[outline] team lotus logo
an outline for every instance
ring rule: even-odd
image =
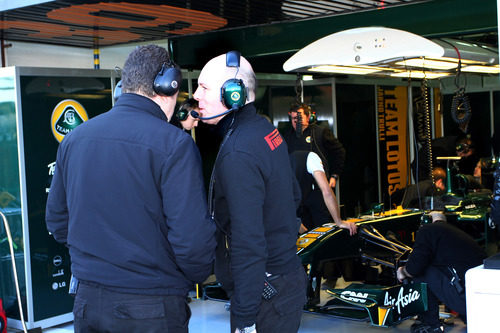
[[[79,125],[88,120],[88,116],[86,111],[82,105],[78,102],[74,100],[68,99],[64,100],[57,104],[52,113],[51,120],[51,129],[54,136],[58,142],[62,141],[65,135],[69,133]]]
[[[238,101],[240,98],[240,93],[235,91],[236,92],[232,92],[230,96],[231,100],[236,101]]]
[[[311,136],[307,136],[305,139],[305,140],[307,143],[311,143]]]

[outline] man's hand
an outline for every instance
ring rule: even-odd
[[[245,328],[241,330],[237,328],[236,327],[235,333],[253,333],[257,333],[256,329],[256,325],[255,324],[253,325]],[[243,332],[241,331],[243,330]]]
[[[357,233],[357,226],[355,223],[351,222],[347,222],[343,221],[339,227],[342,228],[349,230],[349,232],[351,236]]]
[[[337,180],[336,178],[332,176],[331,178],[330,176],[329,185],[333,190],[335,188]]]
[[[412,277],[406,270],[404,266],[400,267],[399,267],[397,271],[397,278],[399,282],[403,282],[403,280],[409,277],[411,278]]]
[[[299,233],[302,234],[308,231],[308,229],[301,223],[299,230]]]

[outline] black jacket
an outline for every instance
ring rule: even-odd
[[[500,228],[500,162],[497,162],[497,166],[495,171],[494,174],[494,182],[492,199],[491,208],[491,217],[494,223]]]
[[[291,272],[301,264],[296,254],[296,243],[299,226],[296,221],[295,211],[300,199],[298,192],[298,186],[292,172],[286,144],[275,127],[262,117],[257,115],[254,105],[251,103],[223,118],[217,126],[226,136],[221,146],[214,168],[214,201],[215,217],[220,231],[218,241],[216,261],[216,272],[217,278],[231,295],[231,311],[236,327],[245,327],[255,323],[262,295],[265,273],[280,274]],[[226,238],[229,245],[229,251],[226,251]]]
[[[284,137],[288,146],[289,153],[300,150],[301,151],[313,151],[317,153],[322,160],[325,168],[325,172],[328,178],[335,174],[340,175],[343,171],[345,159],[345,149],[338,139],[333,134],[329,128],[319,126],[315,124],[310,124],[303,132],[299,139],[296,134],[292,126],[291,130],[284,134]]]
[[[59,242],[67,244],[72,260],[72,272],[78,279],[126,292],[166,295],[170,294],[185,295],[194,282],[202,282],[211,272],[215,247],[215,226],[209,219],[202,176],[199,152],[190,136],[171,125],[158,105],[148,98],[134,94],[123,94],[111,110],[87,121],[66,136],[58,148],[56,169],[47,202],[46,221],[48,229]]]
[[[421,276],[429,266],[434,266],[446,271],[448,265],[455,268],[462,281],[465,281],[465,272],[471,268],[480,265],[486,256],[485,252],[479,246],[468,234],[454,226],[444,222],[436,222],[422,226],[418,231],[412,252],[409,258],[405,269],[413,276]]]

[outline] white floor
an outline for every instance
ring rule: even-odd
[[[388,328],[384,328],[372,326],[367,322],[361,322],[304,312],[299,333],[309,333],[332,332],[339,333],[350,332],[362,333],[373,332],[383,333],[402,332],[408,332],[413,320],[407,320],[394,327]],[[229,312],[225,310],[225,303],[217,301],[208,300],[194,299],[190,304],[192,312],[189,328],[190,332],[203,333],[230,333],[229,322]],[[43,333],[69,333],[74,331],[72,322],[55,327],[43,329]],[[465,325],[460,320],[456,319],[454,325],[445,327],[445,332],[454,333],[467,333]],[[17,333],[22,331],[9,329],[8,332]]]

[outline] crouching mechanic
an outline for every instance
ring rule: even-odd
[[[297,332],[306,298],[306,275],[296,252],[296,244],[298,229],[295,212],[299,202],[299,189],[291,168],[286,144],[275,127],[257,114],[254,102],[255,98],[256,78],[250,63],[235,51],[211,59],[203,68],[198,79],[198,87],[193,97],[199,101],[200,118],[203,122],[215,125],[224,137],[213,169],[209,197],[209,207],[216,221],[218,232],[215,271],[218,280],[231,297],[231,332],[288,333]]]
[[[486,254],[470,236],[460,229],[446,223],[446,217],[441,213],[432,211],[431,215],[433,223],[424,225],[418,230],[412,253],[410,255],[406,266],[399,267],[397,271],[397,278],[401,282],[406,278],[412,278],[415,282],[427,282],[428,310],[421,314],[422,322],[412,326],[411,331],[420,333],[437,332],[444,332],[439,319],[439,300],[454,311],[458,312],[462,320],[466,322],[465,279],[465,271],[481,264]]]
[[[122,73],[122,94],[112,109],[80,125],[66,136],[58,148],[56,168],[47,202],[46,217],[47,227],[57,241],[65,244],[69,248],[72,272],[79,281],[73,309],[75,332],[94,332],[133,333],[152,332],[187,333],[190,311],[186,301],[188,291],[197,283],[203,282],[211,272],[215,251],[215,225],[209,219],[199,152],[190,136],[167,122],[173,114],[181,78],[180,72],[170,60],[167,51],[158,45],[138,46],[127,58]]]

